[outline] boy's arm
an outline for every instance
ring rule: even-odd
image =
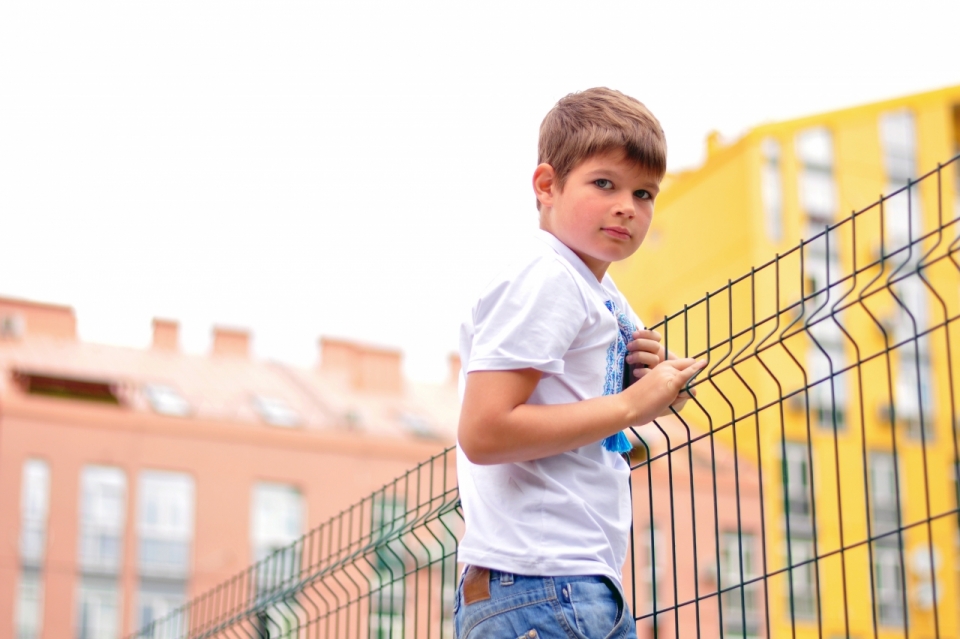
[[[458,431],[458,441],[467,458],[477,464],[494,464],[527,461],[555,455],[601,440],[630,426],[646,423],[666,413],[678,398],[687,383],[705,364],[691,359],[671,359],[656,365],[634,384],[621,393],[568,404],[548,405],[527,404],[542,374],[536,369],[470,372],[467,377]]]

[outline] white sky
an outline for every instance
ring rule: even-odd
[[[256,355],[304,365],[315,362],[318,335],[339,335],[403,348],[409,375],[422,380],[444,376],[446,354],[456,349],[458,325],[501,254],[537,226],[530,177],[536,161],[536,131],[545,112],[564,94],[597,85],[614,87],[645,101],[665,126],[672,170],[700,162],[705,135],[714,128],[730,138],[757,124],[960,83],[958,0],[757,2],[564,2],[559,0],[467,3],[445,1],[369,2],[195,0],[50,2],[11,0],[0,4],[0,294],[73,305],[85,340],[136,346],[148,345],[152,316],[180,319],[184,349],[206,352],[213,323],[251,328]]]

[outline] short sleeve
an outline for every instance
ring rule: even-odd
[[[569,270],[554,259],[540,258],[488,288],[475,307],[473,315],[474,333],[466,372],[485,370],[510,370],[533,368],[544,373],[558,375],[564,372],[564,357],[587,319],[587,311],[583,295]]]

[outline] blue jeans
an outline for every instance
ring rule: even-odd
[[[597,576],[545,577],[515,575],[491,570],[489,581],[489,598],[465,604],[463,578],[458,588],[454,604],[456,638],[461,639],[637,639],[635,621],[620,592],[609,578]]]

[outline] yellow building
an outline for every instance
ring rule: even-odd
[[[764,556],[749,558],[722,586],[756,579],[740,598],[731,597],[725,620],[742,610],[748,618],[724,622],[730,636],[815,637],[960,637],[960,544],[957,527],[957,435],[960,382],[954,354],[960,342],[960,161],[951,161],[960,151],[960,90],[960,86],[758,127],[728,145],[711,135],[707,159],[702,167],[667,177],[647,241],[632,259],[611,267],[611,273],[642,319],[660,326],[672,351],[709,358],[710,364],[698,387],[698,403],[685,409],[683,417],[735,445],[740,455],[759,463],[763,489]]]

